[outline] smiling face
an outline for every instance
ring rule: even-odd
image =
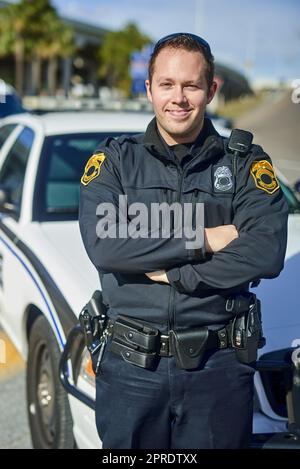
[[[154,71],[151,84],[146,79],[147,96],[153,106],[157,121],[158,128],[165,141],[170,145],[181,143],[193,142],[197,137],[202,128],[206,105],[212,100],[216,91],[216,85],[214,82],[209,90],[205,74],[207,65],[202,54],[198,52],[166,47],[158,55],[155,60]]]

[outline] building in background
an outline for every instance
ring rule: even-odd
[[[60,16],[61,21],[73,31],[75,47],[73,56],[57,58],[55,96],[99,97],[99,88],[103,87],[107,91],[106,82],[100,80],[98,72],[99,68],[99,49],[108,30],[104,28]],[[253,93],[245,77],[236,71],[219,63],[216,63],[216,80],[218,84],[218,93],[213,105],[214,109],[218,104]],[[147,59],[150,55],[152,45],[144,47],[141,52],[137,52],[132,55],[131,69],[132,87],[132,96],[140,96],[145,92],[144,81],[147,77]],[[38,94],[44,95],[54,94],[49,91],[49,73],[50,61],[46,59],[42,61],[41,72],[41,85],[38,93],[34,84],[33,75],[34,62],[26,59],[24,70],[24,95],[31,96]],[[15,64],[13,55],[4,58],[0,56],[0,78],[14,86],[15,77]],[[7,5],[8,1],[0,0],[0,8]]]
[[[97,53],[104,36],[107,31],[106,29],[68,18],[60,17],[61,21],[68,27],[72,29],[74,35],[75,53],[70,57],[62,57],[58,59],[56,75],[56,94],[68,95],[72,87],[79,92],[80,88],[84,94],[96,95],[99,87]],[[9,83],[15,86],[15,63],[13,55],[0,58],[0,78]],[[26,59],[24,70],[24,95],[32,95],[36,94],[33,81],[33,60]],[[48,80],[48,69],[50,66],[50,61],[46,59],[42,61],[41,76],[41,94],[48,94],[49,85]],[[6,0],[0,0],[0,8],[7,6],[10,2]]]

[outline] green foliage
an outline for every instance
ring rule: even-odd
[[[22,0],[16,4],[10,4],[4,7],[0,8],[0,54],[5,55],[12,54],[15,50],[15,43],[22,40],[24,44],[24,52],[26,56],[30,56],[36,53],[41,49],[49,48],[49,52],[44,54],[45,56],[60,55],[65,55],[73,52],[73,37],[72,30],[63,23],[59,18],[54,7],[51,4],[50,0]]]
[[[13,4],[0,8],[0,56],[15,55],[16,67],[16,85],[20,92],[22,92],[23,76],[23,65],[25,59],[32,59],[36,60],[51,59],[61,56],[67,56],[72,54],[74,47],[73,34],[72,30],[63,23],[58,16],[56,10],[51,4],[51,0],[21,0],[19,3]]]
[[[137,50],[141,50],[145,45],[151,42],[151,39],[147,36],[141,33],[135,24],[129,23],[123,30],[107,32],[102,45],[99,51],[99,58],[100,62],[99,73],[100,78],[104,79],[109,87],[116,87],[122,89],[127,96],[130,94],[131,82],[129,71],[131,53]]]

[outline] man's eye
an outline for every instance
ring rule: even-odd
[[[171,83],[163,82],[165,83],[161,83],[161,86],[167,88],[165,87],[170,87],[173,85]]]
[[[187,85],[186,88],[191,89],[198,89],[198,87],[199,86],[195,85],[189,84],[191,85]]]

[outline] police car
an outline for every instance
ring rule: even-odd
[[[9,85],[0,79],[0,119],[13,114],[18,114],[27,112],[23,106],[20,98],[13,87]]]
[[[27,115],[11,116],[0,122],[0,320],[7,333],[27,363],[27,406],[32,439],[34,448],[101,448],[95,424],[93,405],[95,394],[94,377],[89,356],[84,346],[82,334],[74,334],[66,358],[67,369],[64,373],[66,392],[60,381],[58,372],[60,359],[68,335],[76,323],[81,308],[99,287],[98,275],[87,256],[82,243],[77,220],[78,216],[79,181],[88,158],[102,140],[108,136],[117,136],[123,133],[143,132],[152,117],[150,113],[110,112],[86,113],[51,113],[38,117]],[[300,251],[300,205],[290,188],[282,182],[291,209],[286,269],[279,279],[262,282],[257,293],[263,300],[263,315],[268,343],[262,354],[295,345],[300,338],[299,302],[296,285]],[[282,386],[282,371],[266,371],[266,367],[257,373],[254,427],[256,433],[285,432],[287,421],[285,395]],[[217,127],[218,131],[227,137],[229,132]]]

